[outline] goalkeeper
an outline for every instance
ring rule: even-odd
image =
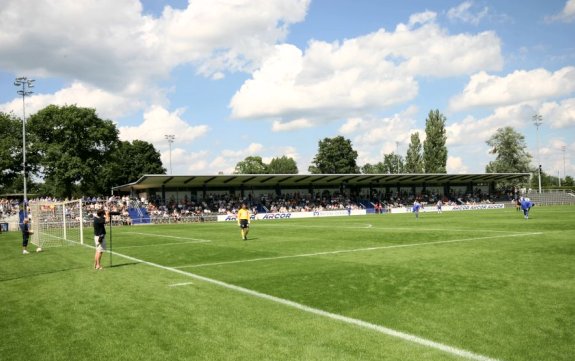
[[[240,226],[241,234],[243,240],[247,240],[247,236],[249,232],[250,216],[250,214],[245,203],[242,203],[240,210],[238,211],[237,218],[238,225]]]
[[[101,262],[102,255],[106,249],[106,242],[105,238],[106,232],[105,224],[110,221],[110,217],[109,212],[107,212],[103,209],[99,209],[94,217],[93,225],[94,227],[94,237],[96,252],[95,250],[94,265],[95,269],[100,270],[102,269]]]

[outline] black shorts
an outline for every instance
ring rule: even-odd
[[[249,224],[247,219],[240,219],[240,227],[243,228],[249,228]]]

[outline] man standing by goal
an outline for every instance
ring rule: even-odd
[[[249,232],[250,214],[245,203],[242,203],[240,210],[238,211],[237,218],[238,225],[240,226],[242,239],[247,241],[247,235]]]
[[[105,224],[110,221],[110,217],[108,212],[103,209],[99,209],[97,212],[93,222],[94,228],[94,239],[96,251],[95,252],[95,261],[94,265],[95,269],[100,270],[102,269],[101,262],[102,254],[105,252],[106,248],[105,236],[106,234]]]
[[[29,241],[29,239],[30,235],[34,232],[30,229],[29,218],[25,217],[22,222],[20,226],[22,233],[23,238],[22,247],[22,253],[25,254],[29,254],[27,248]]]

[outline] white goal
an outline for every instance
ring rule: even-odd
[[[83,244],[83,217],[82,200],[72,200],[74,201],[56,202],[30,202],[30,207],[31,229],[34,231],[30,238],[31,243],[39,247],[43,248],[68,245],[72,243]]]

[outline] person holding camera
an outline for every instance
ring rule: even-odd
[[[94,265],[95,269],[100,270],[104,268],[101,265],[101,261],[102,255],[106,249],[106,242],[105,238],[106,232],[105,224],[110,221],[110,217],[109,213],[103,209],[99,209],[94,217],[93,225],[94,227],[94,239],[96,251],[95,252]]]

